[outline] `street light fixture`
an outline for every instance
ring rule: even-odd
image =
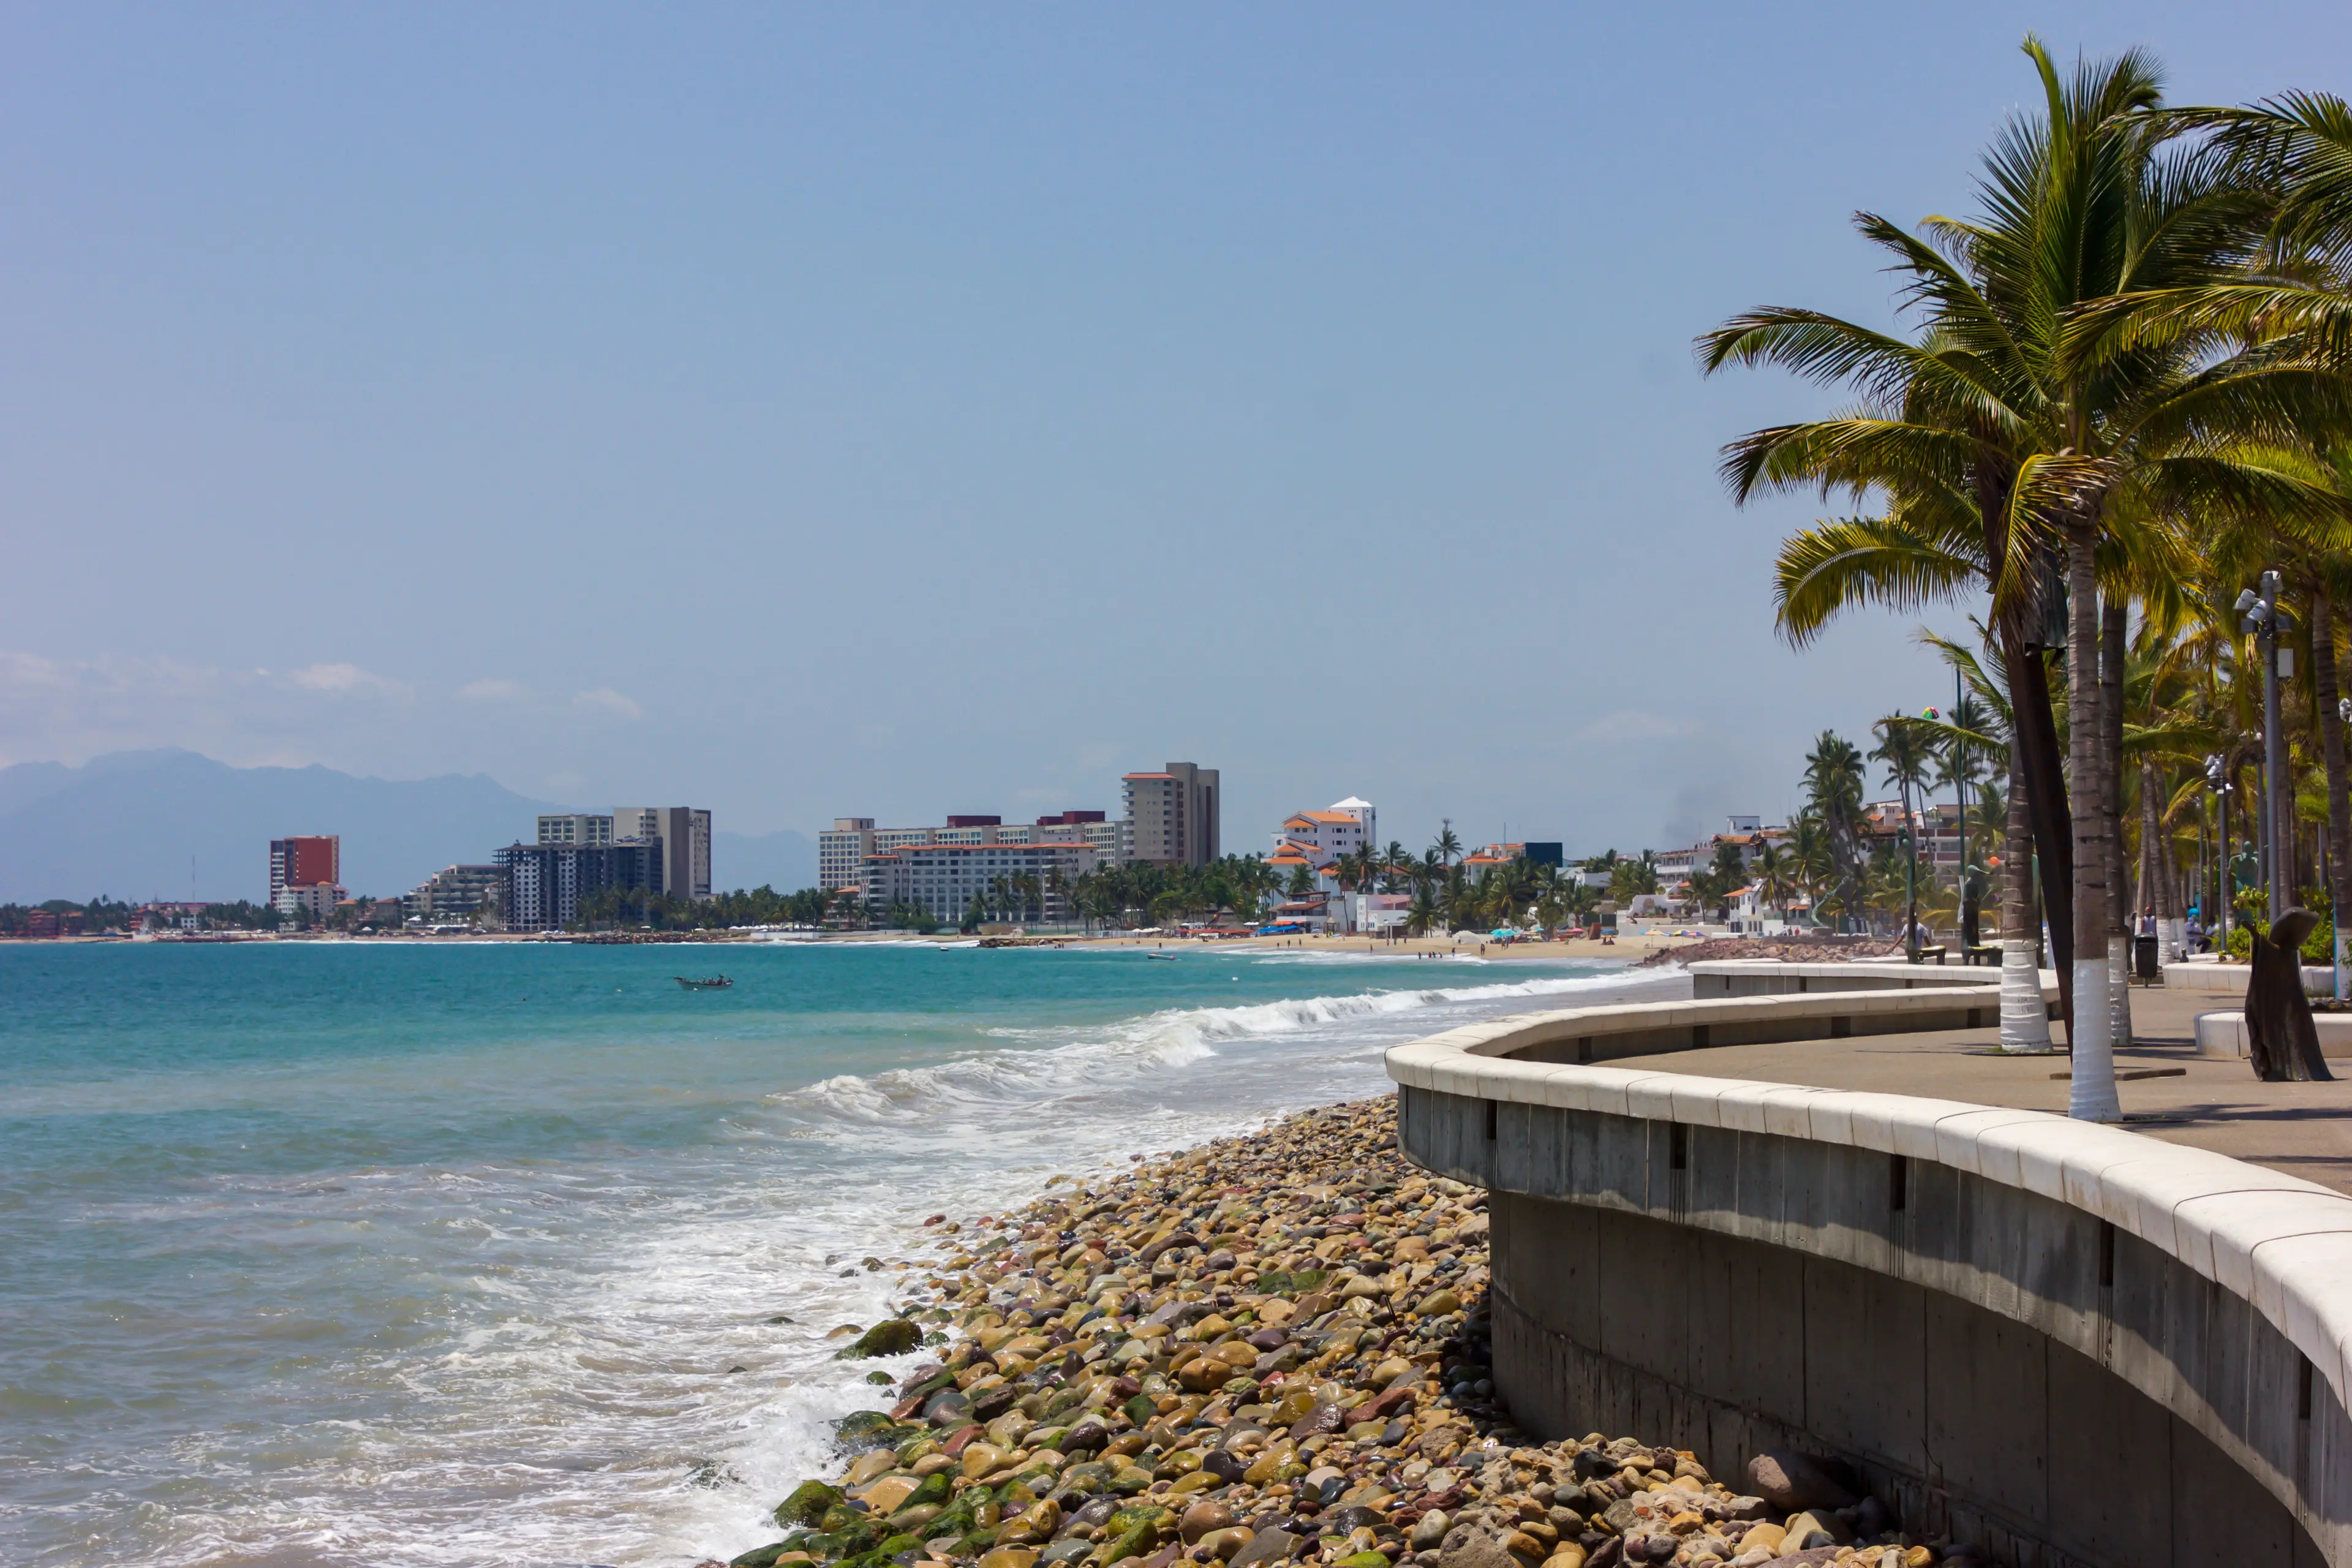
[[[2264,772],[2261,817],[2263,885],[2270,918],[2275,921],[2282,910],[2280,884],[2284,871],[2281,843],[2284,824],[2275,796],[2284,774],[2278,710],[2280,676],[2292,670],[2278,645],[2280,574],[2274,570],[2264,570],[2259,580],[2259,589],[2243,589],[2235,603],[2242,630],[2256,635],[2263,669],[2264,713],[2263,742]]]
[[[2217,924],[2214,928],[2221,951],[2227,952],[2230,921],[2233,907],[2232,872],[2231,867],[2229,826],[2228,821],[2229,797],[2233,788],[2229,779],[2225,759],[2218,752],[2205,757],[2204,770],[2209,788],[2217,798],[2219,814],[2219,847],[2217,869],[2220,879]]]

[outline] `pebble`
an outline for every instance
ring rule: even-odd
[[[1285,1118],[1262,1130],[1080,1185],[1061,1180],[1024,1210],[928,1228],[940,1257],[913,1260],[900,1315],[860,1330],[846,1354],[935,1353],[899,1379],[889,1409],[855,1413],[836,1425],[846,1459],[837,1482],[806,1481],[775,1510],[783,1539],[733,1559],[740,1568],[1160,1568],[1221,1563],[1230,1568],[1612,1568],[1639,1563],[1793,1564],[1836,1556],[1929,1568],[1958,1550],[1895,1534],[1876,1499],[1853,1497],[1829,1467],[1801,1455],[1761,1455],[1742,1494],[1711,1479],[1691,1454],[1598,1433],[1544,1444],[1512,1426],[1490,1374],[1486,1198],[1481,1190],[1415,1169],[1397,1152],[1392,1097]]]

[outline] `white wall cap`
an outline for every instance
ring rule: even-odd
[[[2126,1156],[2124,1150],[2112,1146],[2110,1140],[2134,1136],[2095,1124],[2052,1116],[2040,1122],[2001,1130],[2011,1137],[2019,1160],[2019,1185],[2059,1202],[2068,1202],[2067,1175],[2070,1169],[2095,1171]]]
[[[1628,1114],[1646,1120],[1674,1120],[1675,1110],[1674,1091],[1676,1082],[1673,1075],[1651,1074],[1626,1087],[1625,1097]]]
[[[1775,1135],[1805,1138],[1812,1137],[1812,1110],[1815,1103],[1833,1091],[1808,1086],[1772,1084],[1764,1086],[1759,1098],[1764,1107],[1767,1131]]]
[[[1890,1094],[1857,1091],[1843,1096],[1851,1117],[1852,1140],[1856,1145],[1883,1152],[1934,1159],[1937,1155],[1935,1131],[1937,1121],[1948,1112],[1969,1109],[1953,1103]]]
[[[1826,1091],[1812,1101],[1807,1110],[1811,1137],[1817,1141],[1850,1144],[1853,1141],[1853,1101],[1856,1097],[1846,1091]]]
[[[2343,1387],[2346,1339],[2352,1336],[2352,1234],[2338,1232],[2286,1237],[2262,1245],[2254,1254],[2252,1300],[2258,1311],[2278,1325],[2335,1389]]]
[[[2253,1255],[2259,1247],[2292,1237],[2333,1233],[2352,1241],[2352,1200],[2333,1193],[2247,1192],[2187,1201],[2176,1208],[2176,1223],[2201,1233],[2210,1246],[2212,1268],[2210,1277],[2226,1288],[2252,1300]]]
[[[1688,1124],[1720,1129],[1726,1124],[1721,1101],[1725,1095],[1737,1092],[1740,1086],[1739,1081],[1708,1078],[1678,1076],[1674,1081],[1671,1096],[1671,1114],[1675,1121]]]
[[[1773,1086],[1736,1080],[1717,1096],[1717,1126],[1740,1131],[1760,1133],[1769,1131],[1767,1109]]]
[[[1986,1134],[1995,1129],[2034,1123],[2043,1119],[2047,1113],[2005,1108],[1970,1107],[1939,1118],[1937,1124],[1937,1158],[1942,1163],[1969,1173],[2014,1185],[2016,1167],[2012,1144],[2003,1145],[2000,1158],[1995,1162],[2003,1175],[1985,1169]]]

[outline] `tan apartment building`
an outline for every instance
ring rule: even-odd
[[[1122,781],[1127,817],[1132,834],[1129,854],[1135,859],[1160,865],[1202,866],[1221,857],[1219,773],[1189,763],[1169,763],[1161,772],[1129,773]]]

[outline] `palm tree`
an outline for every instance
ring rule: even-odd
[[[1881,721],[1876,727],[1882,743],[1871,752],[1871,759],[1885,764],[1887,782],[1897,789],[1908,852],[1905,946],[1914,963],[1918,960],[1916,917],[1917,816],[1914,807],[1915,794],[1923,795],[1935,762],[1925,735],[1916,729],[1908,716],[1896,714]]]
[[[2016,742],[2007,666],[1990,635],[1984,660],[1963,645],[1924,633],[1921,640],[1938,649],[1961,675],[1973,706],[1981,707],[1980,729],[1955,722],[1944,727],[1956,745],[1973,745],[2009,756],[2009,784],[2000,815],[2004,825],[2000,918],[2002,940],[2000,1047],[2005,1051],[2028,1052],[2046,1049],[2050,1043],[2046,1005],[2042,983],[2033,876],[2035,845],[2021,749]],[[1992,819],[1991,785],[1983,794],[1988,822]],[[2054,947],[2058,918],[2053,913]]]
[[[1861,752],[1851,743],[1826,729],[1818,736],[1813,750],[1807,755],[1804,784],[1810,812],[1822,830],[1841,901],[1850,904],[1855,895],[1851,881],[1859,866],[1864,801],[1864,763]]]
[[[1755,882],[1759,904],[1766,908],[1778,910],[1785,922],[1787,905],[1796,889],[1796,882],[1788,859],[1776,846],[1768,840],[1759,847],[1750,870]]]
[[[1838,876],[1839,863],[1828,832],[1818,816],[1810,810],[1800,814],[1790,822],[1788,844],[1789,871],[1796,887],[1807,895],[1811,907],[1811,917],[1818,926],[1823,900]]]
[[[1864,229],[1896,254],[1912,304],[1927,312],[1928,337],[1916,345],[1808,312],[1759,312],[1727,325],[1706,342],[1709,363],[1775,363],[1821,379],[1857,382],[1871,402],[1859,417],[1760,432],[1731,448],[1735,487],[1810,486],[1889,494],[1898,505],[1946,510],[1967,495],[1984,526],[1995,613],[2013,675],[2025,670],[2023,630],[2043,605],[2037,559],[2063,548],[2067,589],[2071,779],[2074,792],[2072,963],[2077,994],[2112,992],[2110,779],[2121,732],[2102,715],[2100,643],[2118,650],[2113,613],[2101,613],[2100,544],[2130,540],[2196,499],[2313,511],[2307,489],[2232,462],[2216,438],[2294,426],[2338,393],[2265,345],[2226,346],[2211,332],[2179,331],[2171,342],[2092,318],[2119,297],[2213,286],[2236,277],[2257,195],[2215,173],[2163,114],[2154,63],[2139,52],[2081,68],[2065,82],[2035,40],[2025,45],[2042,82],[2043,112],[2011,121],[1985,160],[1979,221],[1930,220],[1925,240],[1869,216]],[[2106,1008],[2074,1006],[2072,1112],[2101,1121],[2120,1116],[2112,1071],[2113,1020]],[[2035,775],[2035,795],[2054,801],[2056,784]]]
[[[1432,847],[1443,864],[1449,867],[1461,857],[1463,850],[1461,840],[1448,824],[1443,827],[1441,833],[1434,841]]]
[[[1428,934],[1442,920],[1442,912],[1432,888],[1424,883],[1416,887],[1407,915],[1406,929],[1409,935],[1417,937]]]

